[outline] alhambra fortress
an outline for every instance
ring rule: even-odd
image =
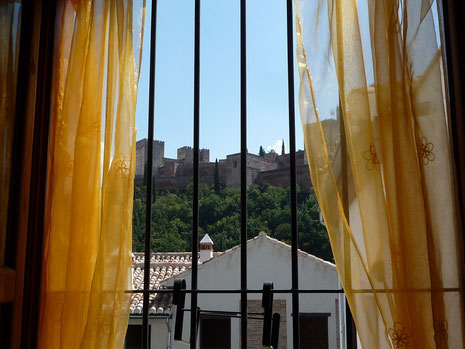
[[[193,148],[186,146],[177,149],[177,159],[164,157],[165,142],[156,140],[153,144],[153,171],[158,190],[171,190],[184,189],[192,183],[193,163]],[[290,155],[286,154],[281,155],[271,152],[261,156],[249,153],[247,155],[247,186],[249,187],[253,184],[263,185],[267,184],[287,188],[290,184],[290,173],[289,169]],[[218,159],[218,166],[220,181],[224,187],[240,188],[240,169],[241,153],[227,155],[225,159]],[[215,175],[215,161],[210,161],[209,149],[200,149],[199,158],[199,175],[200,183],[213,184]],[[136,174],[135,183],[138,187],[144,184],[144,175],[146,166],[148,149],[148,139],[137,140],[136,149]],[[303,191],[309,191],[311,184],[307,159],[304,150],[296,151],[296,169],[297,183]],[[328,145],[328,152],[331,158],[336,155],[339,143],[339,124],[337,120],[327,119],[322,122],[324,132],[327,140],[333,140]]]

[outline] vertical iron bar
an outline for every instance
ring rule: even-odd
[[[341,158],[342,202],[344,214],[349,225],[350,223],[348,192],[348,174],[347,143],[341,106],[339,100],[339,105],[337,109],[337,116],[339,120],[340,130]],[[356,349],[357,346],[355,325],[349,305],[346,298],[346,317],[345,321],[346,325],[346,337],[347,349]],[[343,237],[344,255],[344,265],[349,271],[351,267],[350,246],[350,241],[345,233]],[[352,286],[350,277],[346,277],[344,288],[350,290]]]
[[[241,268],[240,272],[241,278],[241,349],[247,349],[247,343],[247,268],[247,103],[246,48],[246,0],[241,0],[240,11],[240,72],[241,76],[240,87],[241,119],[241,208]]]
[[[142,348],[150,349],[149,336],[148,312],[149,310],[149,294],[148,292],[150,284],[150,250],[152,211],[152,196],[153,174],[153,153],[154,131],[154,109],[155,87],[155,70],[156,48],[156,31],[157,9],[157,0],[152,0],[151,23],[150,54],[149,89],[148,127],[148,139],[146,173],[146,210],[145,233],[144,266],[144,285],[143,306],[142,341]]]
[[[288,75],[288,96],[289,118],[290,157],[290,175],[291,197],[291,253],[292,291],[293,338],[293,348],[296,349],[300,346],[299,320],[299,304],[298,281],[298,237],[297,214],[296,180],[295,135],[295,107],[294,84],[294,58],[293,51],[294,47],[293,42],[293,4],[292,0],[287,0],[287,41]]]
[[[194,114],[193,157],[193,225],[192,248],[192,271],[191,290],[197,290],[198,284],[198,239],[199,211],[199,193],[198,189],[199,185],[199,127],[200,99],[200,0],[195,0],[195,14],[194,53]],[[196,349],[197,331],[197,293],[192,293],[191,296],[190,349]]]

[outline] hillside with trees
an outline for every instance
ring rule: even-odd
[[[152,228],[151,247],[153,251],[167,252],[178,251],[190,251],[192,230],[192,185],[185,190],[157,192],[155,185],[154,194],[154,201],[152,205]],[[207,232],[215,244],[215,251],[224,251],[240,243],[240,190],[231,188],[220,188],[214,185],[210,186],[200,184],[199,189],[199,236],[202,237]],[[262,230],[270,236],[287,243],[291,241],[290,208],[290,194],[288,190],[268,185],[263,187],[253,185],[248,191],[248,238],[256,237]],[[333,258],[325,226],[320,223],[318,205],[315,194],[301,192],[298,187],[297,203],[298,210],[299,248],[318,257],[331,261]],[[133,219],[133,251],[143,251],[144,247],[145,213],[145,203],[146,187],[135,187]]]

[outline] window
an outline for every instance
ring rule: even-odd
[[[287,329],[286,306],[286,300],[273,300],[273,312],[280,313],[280,326],[278,344],[279,348],[287,348]],[[248,337],[247,344],[250,349],[263,347],[262,346],[263,320],[253,319],[248,319],[248,332],[247,330]],[[248,300],[248,311],[252,313],[257,312],[263,311],[261,300]]]
[[[202,315],[200,318],[200,349],[227,349],[231,348],[231,320],[230,318],[207,315]]]
[[[142,346],[142,325],[133,325],[129,324],[128,327],[126,334],[125,345],[125,349],[140,349]],[[148,333],[149,339],[149,343],[151,343],[151,325],[149,325],[149,329]]]
[[[457,150],[457,172],[459,187],[459,199],[462,203],[463,193],[463,183],[460,178],[463,178],[464,160],[463,152],[464,150],[463,144],[459,142],[460,136],[464,134],[464,128],[460,116],[461,101],[465,100],[463,92],[460,88],[460,81],[464,81],[460,75],[461,62],[464,62],[463,57],[465,50],[461,49],[463,45],[463,41],[459,40],[461,26],[455,23],[461,23],[456,19],[463,18],[464,9],[458,5],[459,1],[446,2],[445,13],[446,39],[450,47],[446,48],[453,51],[448,53],[447,61],[450,72],[450,84],[452,89],[455,89],[452,96],[451,109],[455,109],[452,113],[452,125],[451,125],[455,150]],[[23,340],[33,344],[27,347],[34,347],[35,339],[28,336],[34,336],[33,332],[37,329],[37,323],[34,319],[38,318],[38,311],[37,302],[24,302],[23,299],[34,296],[40,299],[40,293],[35,291],[38,287],[28,287],[24,287],[25,293],[24,298],[18,300],[18,303],[22,305],[23,310],[22,313],[27,315],[33,320],[23,325]],[[31,246],[32,252],[36,251],[39,257],[43,245],[36,244],[32,238],[36,235],[31,234],[31,227],[23,234],[27,236],[27,242],[32,241]],[[47,162],[43,157],[38,160],[39,166],[33,167],[31,173],[33,177],[37,177],[37,174],[42,174],[45,167],[42,165]],[[40,285],[40,276],[36,277],[35,273],[31,272],[31,264],[29,263],[25,269],[26,275],[34,275],[30,282],[34,286]],[[15,250],[19,250],[17,259],[22,266],[26,258],[25,252],[26,248],[18,243]],[[19,324],[21,321],[21,311],[11,311],[8,309],[0,315],[3,324],[6,318],[10,318],[12,313],[18,314]],[[306,314],[302,314],[300,328],[301,334],[305,333],[304,323],[306,322]],[[20,331],[12,331],[9,335],[11,339],[19,341],[19,335]],[[30,109],[34,110],[34,102],[22,100],[22,103]],[[131,336],[138,331],[134,329],[134,325],[130,325],[128,329],[128,336]],[[23,83],[27,86],[27,81],[30,77],[26,74],[19,80],[19,84]],[[30,112],[37,120],[41,120],[40,116],[45,112]],[[24,160],[31,162],[22,153],[18,155],[18,160]],[[28,201],[22,197],[17,200],[22,204],[28,206]],[[35,157],[40,155],[38,149],[34,148],[31,154]],[[32,214],[38,212],[40,217],[40,207],[36,210],[32,209]],[[31,5],[24,4],[24,8],[30,11]],[[17,286],[17,292],[22,292],[23,287],[21,283],[19,289]],[[42,13],[42,18],[47,18],[48,13]],[[40,256],[36,261],[36,265],[40,265]],[[27,226],[28,217],[24,217],[25,225]],[[38,227],[37,231],[40,235],[42,227]],[[27,259],[32,258],[29,249]],[[39,136],[47,130],[38,131]],[[33,5],[40,8],[41,1],[37,1],[38,6]],[[150,327],[147,333],[150,339]],[[39,47],[44,48],[42,41]],[[35,79],[38,77],[34,75],[31,77]],[[451,80],[453,75],[456,81]],[[17,276],[22,279],[22,274]],[[30,226],[35,226],[34,224],[30,223]],[[27,25],[27,20],[23,22]],[[139,342],[139,347],[143,344]],[[32,233],[37,232],[33,229]],[[37,25],[35,29],[39,29]],[[144,49],[148,50],[148,46]],[[25,135],[25,139],[29,138]],[[18,233],[15,229],[14,233]],[[453,31],[450,34],[449,30]],[[23,91],[26,88],[22,87]],[[37,46],[39,46],[37,39]],[[33,208],[36,206],[29,206]],[[31,95],[35,95],[35,92]],[[23,239],[26,240],[26,236]],[[302,345],[301,347],[307,347]],[[453,65],[449,64],[456,63]],[[33,192],[32,188],[30,191]]]
[[[300,348],[327,349],[329,348],[328,337],[328,318],[331,314],[323,313],[299,313],[300,327]]]
[[[286,72],[295,70],[294,61],[293,45],[288,46],[286,52],[286,39],[283,35],[280,55],[288,57],[288,64],[282,59],[279,64],[284,78],[280,85],[283,92],[280,97],[283,101],[283,111],[279,116],[284,125],[279,131],[282,138],[286,138],[286,146],[288,153],[285,153],[284,140],[280,141],[277,149],[270,154],[263,154],[263,157],[249,153],[247,146],[251,144],[251,137],[247,138],[247,125],[248,121],[247,116],[246,100],[247,94],[246,85],[247,75],[244,68],[240,70],[241,89],[240,134],[235,133],[235,137],[240,138],[240,154],[232,152],[225,159],[221,158],[218,166],[219,178],[222,174],[221,170],[232,177],[222,183],[227,187],[234,186],[241,191],[234,202],[239,204],[240,212],[235,212],[234,219],[237,219],[237,233],[234,237],[238,240],[233,246],[240,244],[234,251],[241,254],[235,260],[240,266],[240,274],[236,268],[237,273],[228,279],[238,281],[235,285],[227,287],[227,280],[217,287],[208,287],[199,276],[203,270],[199,270],[198,264],[202,263],[201,269],[213,268],[213,264],[218,265],[214,261],[203,264],[202,257],[206,249],[197,243],[204,233],[210,233],[206,228],[201,226],[199,222],[205,213],[201,208],[201,201],[205,202],[205,192],[201,186],[205,181],[207,171],[206,165],[210,165],[213,170],[213,163],[209,164],[203,161],[199,138],[205,143],[204,134],[200,125],[205,122],[205,112],[200,113],[200,99],[199,94],[203,93],[202,98],[207,99],[204,92],[200,91],[200,80],[204,81],[199,71],[203,63],[202,58],[209,55],[200,55],[200,14],[200,4],[196,0],[195,4],[194,57],[194,84],[193,147],[187,147],[182,144],[183,148],[178,148],[177,159],[170,159],[163,157],[164,166],[158,173],[152,169],[158,156],[154,154],[153,158],[147,157],[147,164],[143,166],[137,166],[137,168],[146,168],[146,191],[142,194],[147,194],[144,204],[154,202],[158,204],[163,203],[160,199],[166,183],[173,184],[173,181],[166,180],[168,164],[178,161],[178,165],[175,176],[178,181],[181,176],[192,178],[192,190],[188,200],[190,205],[188,214],[192,213],[192,229],[189,233],[188,243],[189,247],[188,251],[192,251],[192,256],[189,260],[189,275],[186,279],[186,300],[191,303],[181,307],[186,311],[183,316],[184,325],[182,335],[175,340],[191,341],[191,348],[196,346],[196,342],[202,348],[228,348],[232,346],[236,348],[258,348],[262,346],[263,326],[263,310],[260,299],[260,295],[251,296],[252,293],[259,293],[262,285],[257,287],[251,280],[259,279],[256,275],[252,276],[258,269],[252,260],[252,253],[248,251],[247,240],[256,237],[261,238],[257,236],[261,231],[252,231],[254,222],[260,221],[257,217],[252,217],[252,209],[248,210],[247,204],[251,208],[253,204],[253,195],[261,196],[262,192],[252,192],[249,186],[254,184],[255,173],[278,170],[272,174],[278,176],[287,182],[288,191],[284,190],[283,196],[289,203],[286,208],[285,219],[287,219],[286,224],[281,226],[282,239],[293,246],[292,248],[281,246],[281,250],[288,252],[285,256],[286,261],[279,265],[286,265],[281,269],[271,261],[267,267],[270,271],[264,281],[275,281],[282,278],[286,281],[274,285],[280,285],[281,293],[275,293],[275,300],[272,313],[280,313],[279,347],[299,347],[298,336],[299,328],[298,324],[299,302],[299,294],[303,288],[311,288],[307,286],[303,287],[303,281],[299,288],[298,264],[297,211],[297,166],[308,174],[308,169],[303,152],[296,152],[295,100],[294,79],[294,74],[285,75]],[[138,245],[145,247],[138,250],[135,254],[144,250],[145,255],[143,271],[144,277],[135,277],[140,281],[144,279],[143,285],[145,292],[150,294],[150,298],[145,295],[145,304],[134,308],[142,316],[145,327],[148,323],[149,311],[163,312],[164,306],[152,306],[156,303],[154,294],[171,296],[168,289],[158,290],[151,283],[155,278],[149,270],[153,269],[157,275],[165,275],[162,264],[148,243]],[[171,146],[158,126],[154,129],[153,125],[162,123],[162,118],[155,120],[154,113],[149,112],[148,118],[149,123],[147,141],[148,148],[146,153],[151,154],[156,147],[154,133],[161,132],[157,136],[160,141],[166,141],[167,149]],[[164,89],[163,84],[159,83],[157,91],[154,73],[156,69],[163,69],[163,64],[157,59],[158,68],[153,67],[145,76],[150,76],[149,93],[149,110],[158,109],[158,114],[163,108],[153,98]],[[144,226],[137,230],[147,241],[159,239],[164,233],[162,229],[156,230],[151,223],[156,220],[146,215],[140,215],[140,221]],[[282,23],[280,35],[288,31],[289,37],[292,41],[293,27],[292,1],[288,1],[287,14],[280,9],[279,13]],[[208,297],[203,292],[208,293],[212,300],[221,296],[215,293],[215,289],[221,289],[222,293],[231,293],[222,295],[226,298],[239,297],[247,302],[236,302],[231,308],[220,302],[216,308],[211,307],[213,301],[209,304],[203,301]],[[245,12],[241,12],[241,25],[240,32],[243,36],[241,42],[241,67],[245,68],[246,57],[245,52]],[[258,131],[252,128],[248,129],[253,138],[257,138],[258,133],[266,133],[267,126],[271,125],[270,115],[265,122],[261,122]],[[204,309],[211,309],[215,311],[221,311],[226,309],[231,312],[236,312],[230,317],[213,317]],[[272,195],[271,191],[269,196],[263,194],[264,209],[272,207],[271,203],[278,194]],[[212,200],[211,208],[207,214],[216,219],[217,203]],[[166,53],[161,46],[156,53],[152,45],[150,55],[154,57],[161,52]],[[194,314],[197,307],[206,312],[205,317],[201,312],[199,319]],[[219,239],[215,241],[216,246],[222,246],[229,241]],[[154,217],[160,217],[167,214],[153,210]],[[152,187],[155,181],[159,193],[154,195]],[[333,291],[338,288],[337,283],[333,282],[329,287]],[[186,114],[190,117],[184,124],[192,126],[192,120],[190,114]],[[278,214],[270,214],[267,222],[278,216]],[[279,224],[275,224],[270,230],[277,231]],[[175,242],[174,233],[169,236],[171,242]],[[241,8],[245,10],[245,1],[241,1]],[[149,262],[153,259],[147,257],[150,252],[155,262]],[[150,206],[146,206],[145,211],[150,213]],[[179,269],[173,265],[173,274]],[[234,129],[226,128],[229,132],[234,133]],[[167,266],[166,273],[172,273]],[[172,316],[174,310],[179,311],[177,307],[173,307]],[[260,241],[268,241],[264,236]],[[332,275],[338,276],[334,269]],[[156,25],[154,17],[151,23]],[[314,220],[318,223],[318,214]],[[198,259],[198,252],[200,248],[200,259]],[[137,296],[142,300],[141,292]],[[234,115],[239,116],[239,109]],[[157,201],[150,195],[157,196]],[[191,222],[183,222],[190,226]],[[160,11],[159,19],[163,18]],[[147,44],[144,51],[148,52]],[[225,167],[221,166],[223,159]],[[179,271],[184,266],[180,264]],[[235,60],[239,61],[239,54]],[[229,238],[225,234],[220,236]],[[251,266],[247,269],[247,262]],[[141,287],[137,292],[143,291]],[[147,334],[147,328],[143,334]],[[281,6],[286,3],[282,1]],[[258,150],[259,146],[253,148]],[[158,74],[158,81],[161,81]],[[251,103],[254,98],[250,98]],[[228,230],[223,228],[223,232]],[[160,267],[159,274],[157,268]],[[315,283],[311,286],[315,288]],[[139,89],[142,90],[143,84]],[[187,99],[186,103],[191,102]],[[177,250],[172,249],[173,253]],[[215,278],[212,274],[211,279]],[[235,307],[240,304],[239,308]],[[253,67],[250,71],[254,71]]]

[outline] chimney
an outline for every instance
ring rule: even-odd
[[[209,260],[213,257],[213,242],[210,237],[206,233],[205,235],[200,242],[200,261],[201,263],[205,262]]]

